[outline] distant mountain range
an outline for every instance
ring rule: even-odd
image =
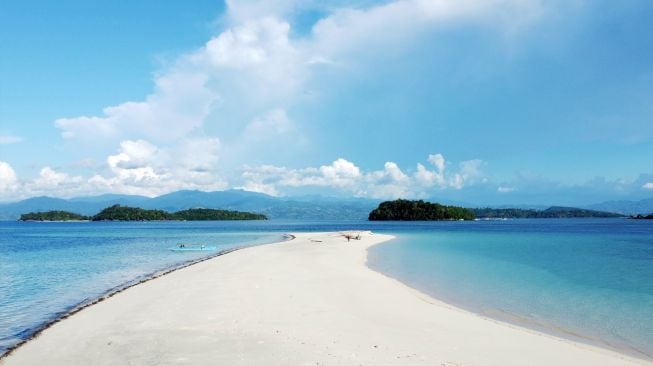
[[[646,215],[653,213],[653,198],[636,201],[621,200],[617,201],[608,201],[601,203],[586,206],[586,208],[596,210],[614,212],[629,215],[635,215],[639,214]]]
[[[12,203],[0,204],[0,220],[17,220],[22,213],[57,210],[67,211],[89,216],[93,215],[105,208],[117,204],[148,209],[158,209],[171,212],[195,208],[207,208],[254,212],[263,214],[272,219],[333,219],[362,220],[366,219],[370,211],[378,205],[379,201],[375,200],[358,198],[350,199],[343,199],[323,197],[299,197],[287,198],[275,197],[260,193],[238,190],[232,190],[209,192],[183,190],[152,198],[142,196],[109,194],[104,195],[66,199],[47,197],[36,197]]]
[[[22,213],[57,210],[67,211],[89,216],[94,214],[107,207],[117,204],[148,209],[158,209],[172,212],[194,208],[207,208],[261,213],[272,219],[307,219],[322,220],[327,219],[366,220],[370,211],[377,207],[381,200],[358,198],[341,198],[318,196],[284,197],[275,197],[260,193],[238,190],[232,190],[209,192],[183,190],[152,198],[142,196],[113,194],[65,199],[46,197],[36,197],[12,203],[0,204],[0,220],[17,220]],[[653,198],[639,201],[611,201],[582,207],[592,210],[621,213],[626,215],[647,214],[653,213]],[[513,206],[494,206],[494,208],[526,208],[542,210],[549,206]],[[435,199],[428,200],[445,204],[454,204],[451,202],[441,202]],[[472,204],[466,203],[459,206],[474,208]]]

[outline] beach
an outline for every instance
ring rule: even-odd
[[[359,240],[348,240],[339,233],[299,233],[290,241],[241,249],[173,272],[130,288],[83,310],[54,325],[1,360],[0,365],[198,365],[215,364],[238,365],[396,365],[646,365],[652,363],[608,350],[542,333],[486,318],[441,302],[366,267],[367,249],[393,236],[363,232]]]

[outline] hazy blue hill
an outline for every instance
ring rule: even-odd
[[[67,211],[76,213],[90,217],[106,207],[118,204],[125,206],[140,206],[151,199],[147,197],[141,196],[107,194],[107,195],[79,197],[68,199],[64,199],[48,197],[36,197],[12,203],[0,204],[0,220],[14,220],[19,218],[21,214],[29,212]]]
[[[330,197],[314,196],[307,196],[296,199],[275,197],[259,193],[235,190],[207,192],[183,190],[153,198],[140,196],[118,195],[113,194],[69,199],[62,199],[46,197],[38,197],[12,203],[0,204],[0,220],[17,220],[21,214],[28,212],[41,212],[58,210],[74,212],[84,215],[92,216],[103,209],[118,204],[124,206],[141,207],[145,209],[156,209],[172,212],[194,208],[204,208],[239,211],[257,212],[263,214],[272,219],[312,219],[316,220],[331,219],[345,219],[362,220],[366,219],[369,212],[380,202],[375,200],[352,198],[342,199]]]
[[[247,209],[253,210],[266,205],[272,205],[280,200],[277,198],[260,193],[237,190],[232,190],[207,192],[188,190],[183,190],[153,198],[146,202],[143,207],[169,210],[174,211],[200,207],[205,208],[238,209],[247,211]]]
[[[88,216],[93,214],[103,207],[103,204],[96,208],[96,205],[84,202],[77,203],[63,199],[48,197],[34,197],[24,200],[0,205],[0,220],[15,220],[19,218],[21,214],[29,212],[65,211],[73,212]]]
[[[613,212],[615,212],[627,215],[635,215],[640,214],[645,215],[653,212],[653,198],[636,201],[621,200],[613,201],[608,201],[587,206],[586,207],[590,209]]]
[[[119,202],[130,202],[134,203],[143,202],[150,200],[149,197],[134,195],[108,194],[102,194],[104,195],[76,197],[68,200],[71,202],[81,202],[96,203]]]
[[[209,192],[182,190],[154,198],[141,206],[152,209],[162,209],[170,211],[175,211],[193,208],[211,208],[229,210],[257,212],[261,213],[272,219],[357,219],[362,220],[367,217],[369,210],[375,207],[378,201],[361,199],[343,199],[323,197],[281,198],[271,196],[261,193],[238,190],[232,190]]]

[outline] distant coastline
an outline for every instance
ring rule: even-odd
[[[646,215],[641,215],[631,216],[632,219],[641,220],[653,220],[653,212],[652,214]]]

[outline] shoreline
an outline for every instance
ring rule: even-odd
[[[84,364],[84,360],[94,359],[96,364],[114,364],[137,359],[136,364],[160,364],[166,356],[183,358],[193,364],[205,364],[197,360],[225,361],[229,364],[250,364],[273,357],[283,364],[332,361],[337,363],[390,364],[409,362],[431,364],[435,360],[445,365],[487,364],[520,365],[526,360],[541,362],[536,364],[595,364],[616,365],[649,364],[646,360],[633,359],[628,355],[544,333],[468,311],[434,298],[367,266],[367,251],[371,246],[394,238],[388,235],[365,233],[361,240],[346,241],[337,233],[300,233],[290,240],[224,251],[131,285],[73,311],[53,322],[0,358],[0,364],[35,364],[47,359],[48,364]],[[192,309],[191,314],[179,314],[180,309]]]
[[[395,281],[415,291],[421,296],[456,310],[466,312],[477,316],[485,320],[511,326],[526,331],[567,341],[595,347],[646,362],[653,362],[653,356],[646,353],[636,348],[625,345],[615,345],[606,340],[600,338],[578,333],[560,326],[540,321],[513,313],[508,312],[500,309],[476,307],[472,305],[460,304],[441,296],[432,295],[419,289],[400,279],[373,268],[366,261],[366,266],[371,270],[382,275],[390,280]]]
[[[97,296],[90,299],[84,300],[72,305],[63,311],[58,313],[53,317],[42,324],[29,330],[31,334],[27,337],[7,348],[0,356],[0,363],[6,358],[16,351],[22,346],[35,339],[43,332],[58,323],[83,310],[112,297],[126,290],[136,286],[199,263],[225,255],[235,251],[251,247],[281,243],[295,239],[294,234],[283,234],[285,240],[253,245],[245,245],[218,251],[205,257],[189,260],[149,273],[139,276],[134,279],[113,287],[109,289]],[[55,221],[43,221],[46,222],[57,222]]]

